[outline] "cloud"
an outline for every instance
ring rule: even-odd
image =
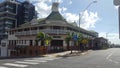
[[[69,3],[70,6],[73,2],[70,0]]]
[[[60,13],[63,13],[68,10],[67,9],[66,7],[63,7],[59,8]]]
[[[43,18],[47,16],[48,16],[48,15],[51,11],[51,5],[46,4],[49,3],[51,3],[53,1],[51,0],[30,0],[35,6],[36,12],[37,10],[38,16],[39,18]]]
[[[87,10],[85,12],[81,12],[81,16],[80,21],[81,19],[80,23],[81,21],[81,27],[86,28],[84,29],[95,28],[95,26],[96,22],[100,20],[100,19],[97,12],[95,12],[95,13],[90,11],[89,13]]]
[[[71,22],[75,22],[79,20],[79,16],[77,14],[67,13],[62,14],[64,15],[67,21]]]
[[[46,17],[50,12],[51,8],[52,7],[48,5],[44,2],[40,2],[34,5],[37,7],[35,8],[39,15],[37,16],[40,18]]]
[[[103,37],[109,39],[110,42],[116,44],[120,44],[119,34],[117,33],[111,33],[101,32],[100,34],[99,32],[99,37]]]
[[[63,0],[58,0],[59,3],[63,3]]]
[[[95,28],[95,26],[96,22],[100,20],[100,19],[97,12],[93,13],[95,12],[89,12],[86,10],[85,12],[81,12],[80,23],[82,24],[80,24],[82,28],[87,29],[91,28]],[[66,16],[67,21],[74,22],[74,21],[76,22],[80,21],[79,20],[79,15],[77,14],[68,13],[64,13],[65,18]],[[79,23],[77,23],[77,24],[78,24]]]

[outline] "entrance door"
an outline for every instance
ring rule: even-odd
[[[52,40],[51,43],[51,52],[59,52],[63,51],[63,40]]]
[[[51,42],[51,46],[57,46],[55,47],[59,46],[57,47],[63,46],[63,40],[52,40]]]

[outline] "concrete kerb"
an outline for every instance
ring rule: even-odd
[[[44,55],[42,56],[49,57],[69,57],[74,56],[85,55],[91,52],[93,50],[87,50],[89,51],[80,52],[76,51],[72,51],[74,53],[70,54],[72,52],[70,51],[68,51],[59,53],[49,54]]]
[[[83,55],[85,55],[92,51],[93,50],[89,50],[84,52],[72,51],[73,52],[73,56],[71,53],[70,55],[71,51],[67,51],[58,53],[49,54],[38,56],[36,57],[54,57],[52,58],[57,57],[69,57]],[[0,57],[0,59],[14,59],[27,58],[32,58],[36,56],[29,56],[25,57],[21,56],[23,57]],[[80,55],[78,55],[78,54],[79,54]],[[68,55],[69,55],[70,56],[68,56]]]

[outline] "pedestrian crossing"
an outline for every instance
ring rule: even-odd
[[[6,67],[0,66],[0,68],[9,68],[7,67]]]
[[[42,57],[38,58],[32,58],[20,60],[17,60],[13,62],[9,62],[3,63],[4,64],[0,65],[0,68],[23,68],[27,67],[31,65],[36,65],[41,63],[45,63],[51,61],[58,59],[60,59],[60,56],[59,58],[57,57],[58,58],[49,57],[45,57],[41,58]]]

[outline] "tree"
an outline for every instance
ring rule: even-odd
[[[52,40],[52,37],[47,34],[46,34],[43,32],[39,32],[36,38],[38,41],[41,41],[41,45],[44,45],[44,43],[47,45],[49,45],[51,40]]]
[[[36,38],[38,41],[41,41],[41,45],[44,46],[45,37],[45,33],[43,32],[39,32]]]
[[[82,49],[82,47],[81,43],[83,38],[82,34],[79,33],[78,36],[78,41],[77,39],[78,47],[78,51],[81,47]]]
[[[69,49],[70,43],[69,45],[70,41],[73,41],[73,34],[75,33],[71,32],[73,33],[68,32],[66,37],[65,40],[67,44],[67,48],[69,51]],[[72,52],[72,46],[71,48],[71,54]]]
[[[89,39],[87,38],[83,38],[81,42],[84,46],[84,49],[88,43]]]
[[[47,34],[45,34],[45,39],[46,45],[49,45],[51,41],[53,38]]]

